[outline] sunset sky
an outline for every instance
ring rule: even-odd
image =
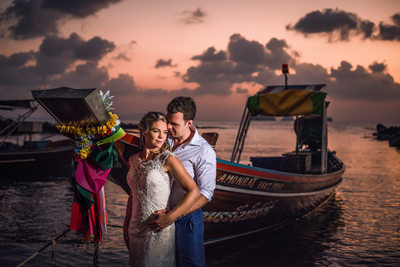
[[[185,0],[148,0],[144,1],[112,0],[90,1],[19,0],[0,2],[0,99],[31,98],[30,90],[41,88],[53,88],[64,86],[75,88],[97,88],[104,91],[109,90],[114,97],[114,108],[122,120],[136,120],[149,110],[164,111],[169,100],[178,95],[192,96],[198,105],[197,120],[240,120],[247,97],[267,85],[284,84],[284,79],[281,72],[281,64],[288,63],[290,70],[288,84],[305,84],[326,83],[330,104],[328,115],[337,121],[363,121],[400,123],[400,0],[342,0],[320,1],[218,0],[189,1]]]

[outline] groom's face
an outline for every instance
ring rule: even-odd
[[[168,126],[168,131],[170,135],[174,138],[179,138],[185,136],[189,133],[190,133],[190,127],[192,123],[192,121],[191,120],[187,121],[184,120],[183,113],[179,112],[175,112],[177,113],[169,113],[167,114]]]

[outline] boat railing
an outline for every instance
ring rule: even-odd
[[[238,131],[233,150],[231,158],[231,162],[234,162],[239,163],[242,151],[244,146],[245,140],[247,133],[251,120],[251,115],[246,104],[243,114]]]
[[[27,111],[21,115],[17,116],[19,117],[3,129],[0,131],[0,135],[4,135],[4,136],[0,143],[0,147],[5,142],[14,131],[18,129],[19,125],[27,119],[31,114],[37,110],[38,106],[39,105],[33,104],[32,105],[28,111]]]

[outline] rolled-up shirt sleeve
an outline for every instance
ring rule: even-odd
[[[197,183],[200,193],[210,201],[212,199],[216,185],[216,155],[214,150],[210,147],[204,147],[201,152],[197,155],[196,166],[195,165],[196,171],[196,179]]]

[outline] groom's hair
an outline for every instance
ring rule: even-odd
[[[196,105],[193,99],[190,97],[179,96],[171,100],[167,107],[167,112],[172,114],[175,113],[179,112],[183,113],[183,117],[185,121],[192,120],[194,120],[196,113]]]

